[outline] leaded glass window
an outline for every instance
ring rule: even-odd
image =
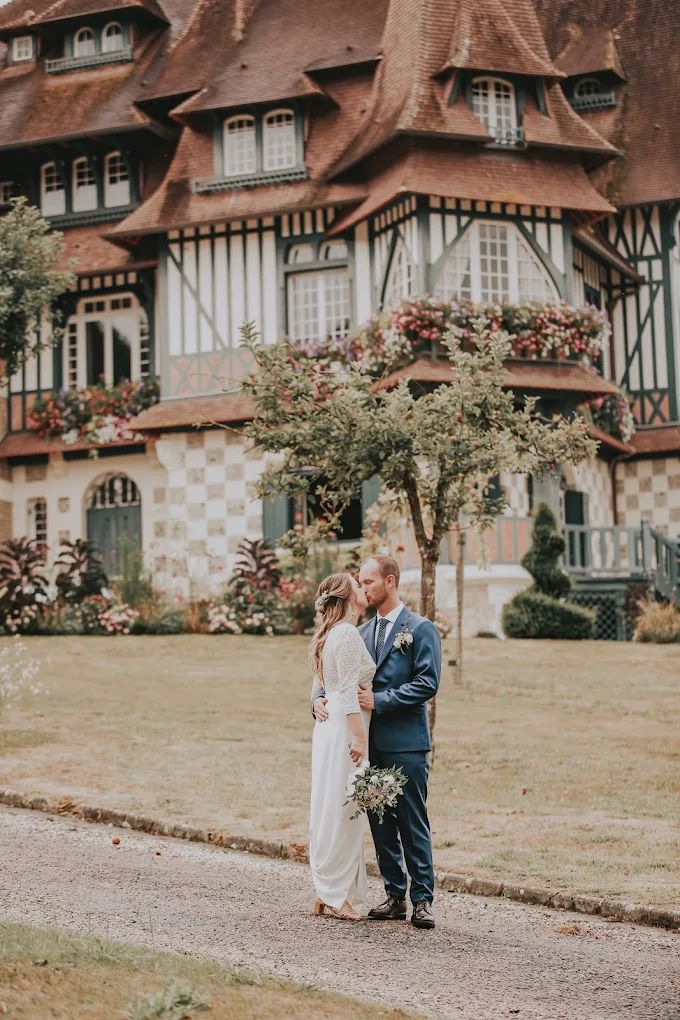
[[[257,154],[255,124],[255,118],[249,115],[242,115],[228,119],[225,123],[223,144],[224,154],[224,176],[239,176],[256,172],[257,166]]]
[[[515,225],[498,221],[474,221],[451,248],[441,266],[437,292],[446,300],[458,300],[471,299],[477,302],[492,303],[558,300],[559,294],[546,268],[530,244]]]
[[[280,109],[266,114],[263,120],[263,171],[269,171],[294,167],[297,162],[297,147],[295,121],[294,113],[290,110]]]

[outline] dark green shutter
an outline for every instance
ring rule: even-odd
[[[263,500],[263,533],[265,539],[275,545],[279,540],[289,529],[291,525],[290,498],[285,495]]]

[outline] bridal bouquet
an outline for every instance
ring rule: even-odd
[[[402,795],[404,787],[408,780],[400,767],[378,768],[365,763],[354,772],[347,786],[345,805],[352,803],[356,809],[350,817],[355,820],[364,810],[374,812],[382,824],[386,810],[395,806],[398,796]]]

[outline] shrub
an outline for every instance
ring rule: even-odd
[[[87,540],[77,539],[64,542],[55,563],[58,573],[55,581],[60,598],[67,603],[78,603],[89,597],[98,595],[108,588],[108,579],[103,567],[102,561],[92,543]]]
[[[0,627],[11,634],[22,633],[35,633],[39,628],[40,618],[48,597],[48,580],[44,573],[44,549],[34,540],[23,537],[6,541],[0,549]]]
[[[648,643],[673,643],[680,642],[680,611],[670,603],[665,603],[648,600],[641,600],[638,604],[639,608],[634,635],[634,640]]]
[[[571,639],[590,639],[594,637],[595,629],[595,614],[587,609],[562,602],[538,591],[530,589],[517,594],[503,609],[502,621],[505,634],[512,638],[548,638]]]
[[[78,602],[63,604],[60,612],[54,617],[51,625],[53,633],[96,635],[118,635],[131,633],[139,614],[135,609],[121,602],[108,598],[101,593],[87,596]]]
[[[521,564],[534,578],[534,589],[558,599],[566,596],[571,587],[571,579],[560,566],[559,561],[565,549],[564,539],[557,529],[556,518],[546,503],[539,503],[536,509],[532,534],[532,546],[522,559]]]

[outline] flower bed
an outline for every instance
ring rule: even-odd
[[[159,400],[159,386],[153,379],[134,382],[127,380],[117,385],[109,387],[99,384],[79,390],[63,390],[47,397],[41,397],[36,400],[28,417],[28,426],[44,438],[58,438],[68,444],[74,444],[81,439],[100,446],[123,440],[133,440],[139,438],[130,428],[130,420],[143,410]]]
[[[524,359],[597,362],[610,331],[607,317],[593,305],[575,308],[559,302],[494,305],[477,305],[471,301],[444,302],[424,298],[404,301],[397,309],[387,310],[370,320],[356,335],[345,337],[338,336],[317,342],[307,341],[293,345],[303,353],[331,363],[361,361],[374,371],[381,372],[426,353],[436,353],[446,333],[452,330],[463,339],[471,337],[481,328],[506,331],[511,339],[513,357]]]

